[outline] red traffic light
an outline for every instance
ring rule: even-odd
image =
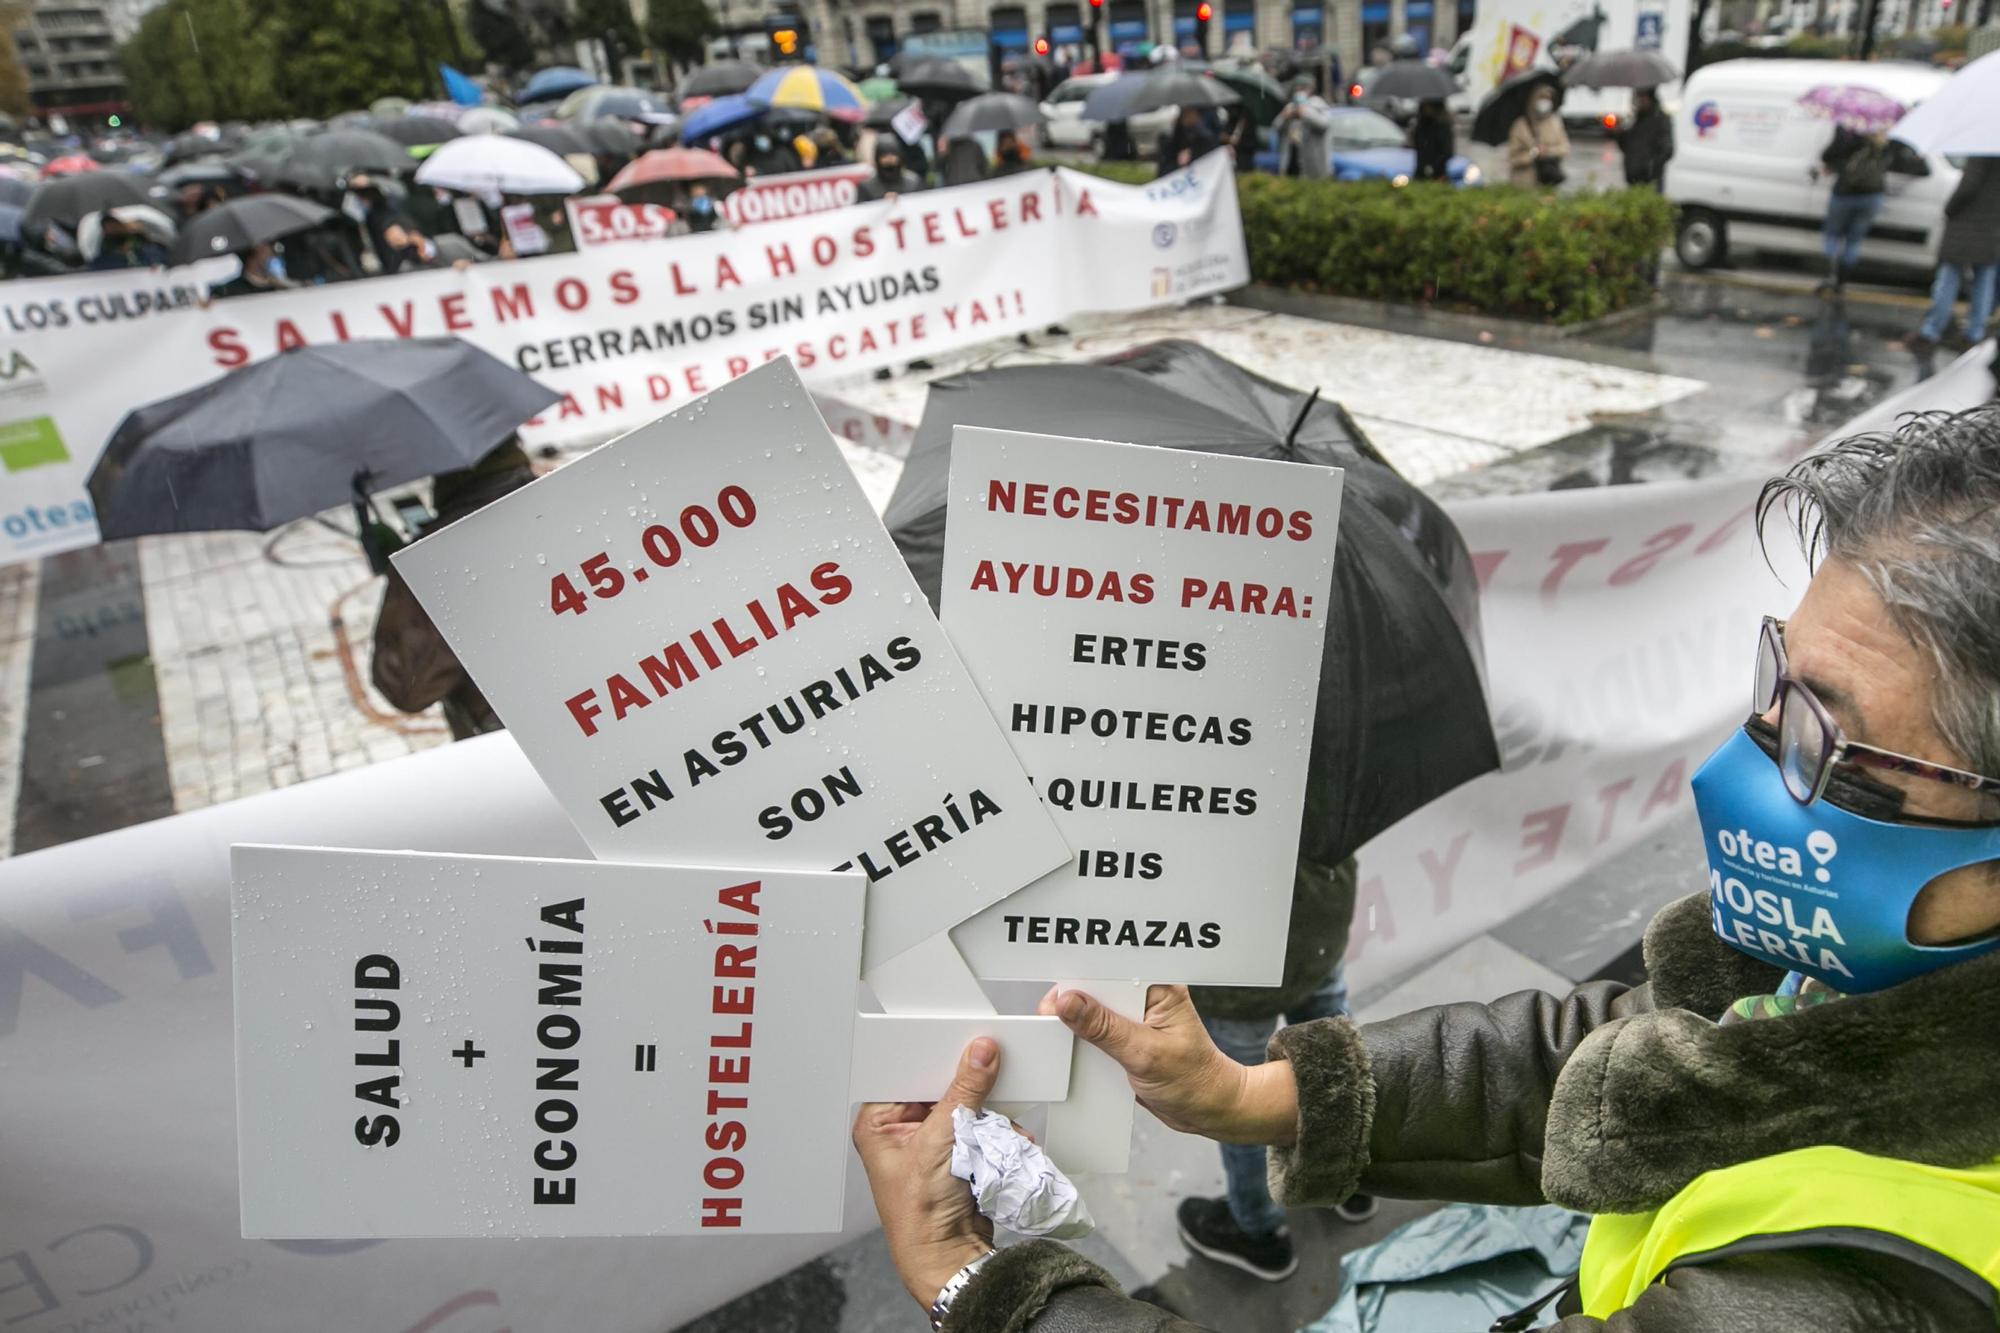
[[[1206,23],[1212,19],[1212,7],[1206,0],[1196,6],[1195,15],[1198,22]]]
[[[1050,44],[1046,37],[1037,37],[1034,42],[1034,53],[1039,56],[1045,56],[1049,54]]]
[[[1103,0],[1090,0],[1090,7],[1093,9],[1098,9],[1102,8]]]

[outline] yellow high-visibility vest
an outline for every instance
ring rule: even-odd
[[[1579,1292],[1585,1313],[1602,1319],[1632,1304],[1673,1266],[1738,1252],[1842,1243],[1911,1254],[1926,1250],[1943,1261],[1934,1265],[1976,1294],[1983,1279],[1989,1301],[2000,1288],[2000,1160],[1973,1168],[1946,1168],[1819,1145],[1704,1173],[1657,1210],[1633,1214],[1600,1214],[1593,1218],[1580,1263]]]

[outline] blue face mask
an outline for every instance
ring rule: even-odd
[[[2000,857],[2000,826],[1950,827],[1884,822],[1843,811],[1825,799],[1803,807],[1788,793],[1776,763],[1746,729],[1740,729],[1699,768],[1691,783],[1709,865],[1713,930],[1725,943],[1777,966],[1815,978],[1846,994],[1876,991],[2000,948],[2000,936],[1960,945],[1929,947],[1911,943],[1906,932],[1910,908],[1924,886],[1946,871]]]

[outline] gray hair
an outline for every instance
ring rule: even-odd
[[[1826,556],[1837,557],[1862,572],[1900,630],[1934,661],[1938,673],[1930,710],[1938,730],[1976,773],[2000,775],[2000,402],[1956,413],[1936,412],[1909,415],[1892,431],[1848,437],[1818,450],[1764,485],[1755,512],[1760,539],[1779,510],[1814,568]]]

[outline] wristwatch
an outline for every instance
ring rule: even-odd
[[[985,1253],[967,1264],[951,1277],[940,1291],[930,1308],[931,1329],[935,1332],[941,1328],[956,1298],[969,1283],[982,1266],[997,1254],[997,1249],[988,1249]]]

